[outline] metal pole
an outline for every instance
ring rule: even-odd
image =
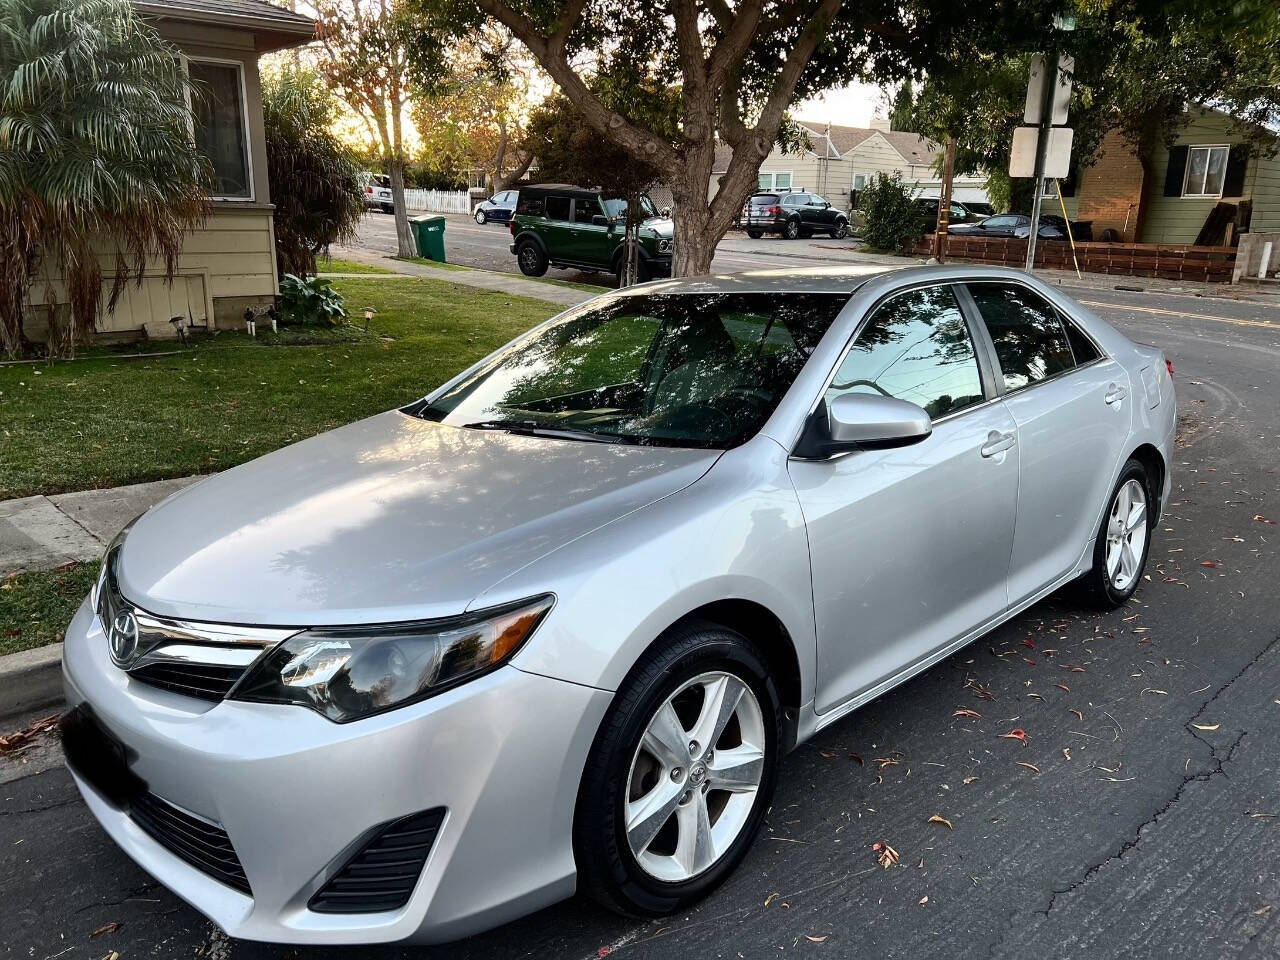
[[[948,234],[956,147],[954,136],[948,136],[945,149],[943,175],[940,193],[938,213],[935,231],[935,244],[934,257],[940,263],[945,262],[946,242]]]
[[[1044,76],[1034,172],[1034,188],[1030,228],[1025,269],[1029,272],[1033,272],[1044,179],[1044,169],[1048,146],[1049,135],[1052,125],[1052,108],[1055,89],[1058,79],[1058,60],[1056,54],[1052,58],[1052,65],[1050,65],[1050,55],[1046,53],[1042,57]]]

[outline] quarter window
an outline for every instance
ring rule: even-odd
[[[227,199],[251,199],[252,195],[248,150],[248,139],[244,109],[243,80],[240,65],[196,60],[188,60],[188,73],[194,84],[192,103],[193,131],[196,146],[211,163],[214,176],[213,197]]]
[[[993,283],[977,283],[968,286],[994,344],[1007,390],[1017,390],[1071,369],[1075,363],[1067,335],[1057,311],[1039,295],[1020,285]]]
[[[984,400],[976,351],[956,297],[950,285],[907,292],[886,302],[873,315],[849,349],[825,395],[828,403],[846,392],[881,394],[907,400],[924,408],[934,420]]]

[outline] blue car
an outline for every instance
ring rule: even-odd
[[[508,190],[497,193],[492,197],[482,201],[475,207],[474,216],[476,223],[482,225],[490,221],[507,222],[511,220],[518,198],[518,190]]]

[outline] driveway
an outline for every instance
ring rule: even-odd
[[[1054,597],[819,735],[785,760],[766,832],[730,881],[699,907],[659,923],[619,918],[576,899],[447,948],[302,950],[225,940],[205,919],[152,881],[109,841],[88,814],[56,757],[0,770],[0,800],[0,958],[162,957],[282,958],[571,958],[835,957],[960,958],[1276,957],[1280,951],[1280,612],[1276,602],[1280,507],[1280,311],[1253,304],[1092,291],[1081,296],[1133,338],[1161,345],[1175,363],[1181,418],[1172,500],[1154,538],[1147,581],[1124,609],[1101,616]],[[877,843],[896,850],[897,865],[881,867]]]

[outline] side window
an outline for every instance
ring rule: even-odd
[[[823,197],[816,195],[809,195],[808,200],[809,204],[815,206],[826,207],[827,203]]]
[[[535,197],[525,195],[520,197],[518,202],[516,211],[518,215],[535,216],[541,217],[544,212],[544,200],[541,196]]]
[[[603,212],[598,201],[592,197],[585,199],[576,199],[574,207],[574,219],[575,223],[590,225],[594,216],[602,216]]]
[[[934,420],[985,399],[974,345],[952,287],[938,286],[904,293],[884,303],[871,318],[850,347],[825,395],[828,402],[848,392],[875,393],[907,400],[924,408]]]
[[[1074,366],[1072,351],[1060,318],[1056,310],[1040,296],[1020,285],[997,283],[973,283],[968,286],[993,341],[1007,390],[1016,390],[1060,373]]]
[[[1010,228],[1016,225],[1017,221],[1016,217],[1006,216],[997,216],[989,218],[986,222],[987,227],[1002,228]]]
[[[1099,359],[1100,352],[1090,339],[1070,320],[1065,320],[1064,324],[1076,365],[1083,365]]]
[[[545,216],[549,219],[563,221],[568,221],[570,218],[570,199],[566,197],[548,196],[545,200]]]

